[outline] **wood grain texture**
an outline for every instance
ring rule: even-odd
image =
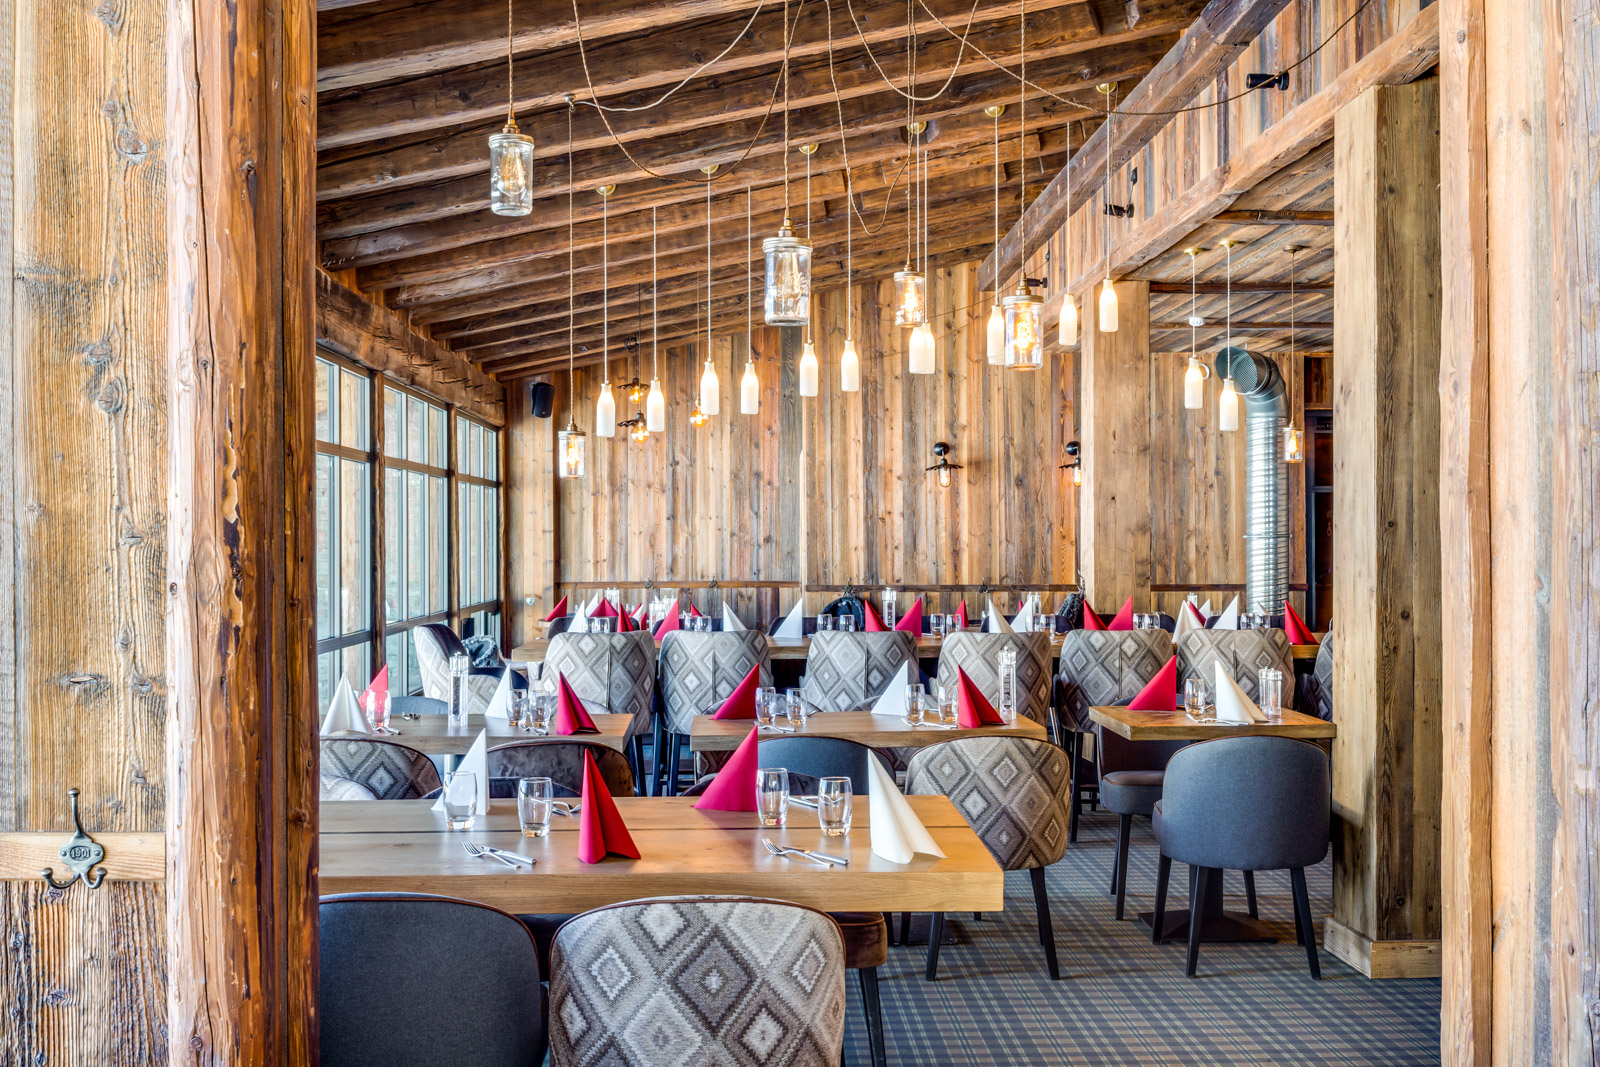
[[[1333,753],[1335,829],[1334,917],[1370,941],[1435,940],[1440,932],[1441,675],[1440,550],[1438,519],[1440,301],[1438,170],[1438,82],[1372,88],[1339,113],[1336,137],[1336,274],[1334,497],[1336,524],[1333,614],[1340,626],[1335,675],[1340,731]]]
[[[473,715],[471,725],[465,730],[452,730],[445,715],[429,715],[416,720],[393,720],[390,725],[399,731],[399,735],[390,739],[396,743],[432,756],[466,755],[480,734],[486,732],[489,747],[516,741],[535,739],[534,735],[513,728],[504,720],[489,720]],[[597,702],[586,703],[599,733],[574,736],[569,740],[587,742],[606,746],[620,751],[624,750],[631,716],[623,714],[609,714],[592,710]],[[334,737],[366,737],[358,734],[338,734]],[[564,739],[552,732],[551,738]]]
[[[1198,723],[1189,720],[1185,712],[1152,712],[1132,711],[1125,707],[1096,707],[1089,710],[1093,721],[1132,741],[1200,740],[1242,736],[1277,736],[1308,739],[1323,739],[1337,736],[1337,728],[1334,723],[1287,709],[1282,712],[1281,722],[1240,725]]]
[[[911,727],[898,718],[866,712],[839,711],[810,716],[804,727],[794,728],[794,736],[807,736],[844,738],[875,747],[918,748],[959,737],[982,736],[1012,736],[1046,740],[1046,732],[1042,724],[1025,719],[1011,726],[985,727],[956,730]],[[731,751],[744,741],[755,724],[751,721],[717,720],[707,716],[698,716],[691,725],[690,746],[693,751]],[[769,733],[761,736],[774,738],[787,735]]]
[[[1442,946],[1439,940],[1374,941],[1351,929],[1331,916],[1324,916],[1324,950],[1354,967],[1368,979],[1439,978],[1442,967]]]
[[[144,882],[165,880],[165,841],[160,832],[142,833],[111,832],[90,835],[105,849],[106,855],[102,864],[107,880]],[[0,880],[38,880],[42,869],[49,866],[58,882],[71,876],[71,872],[59,858],[59,849],[68,841],[68,835],[58,832],[0,832]]]
[[[179,2],[169,6],[167,27],[168,327],[167,363],[169,424],[167,604],[168,742],[168,1028],[182,1062],[198,1064],[314,1063],[317,1044],[317,761],[312,578],[313,399],[315,266],[312,201],[314,5],[308,0],[250,0],[229,7]]]

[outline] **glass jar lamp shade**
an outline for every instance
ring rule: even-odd
[[[860,390],[860,359],[852,338],[847,338],[842,351],[840,363],[841,392],[856,392]]]
[[[710,416],[720,414],[720,383],[711,359],[707,357],[700,383],[699,408],[703,415]]]
[[[908,371],[913,374],[930,375],[935,371],[935,340],[930,326],[925,322],[912,328],[908,341]]]
[[[557,452],[558,456],[558,477],[565,479],[583,478],[586,473],[586,434],[570,423],[568,427],[558,432]]]
[[[813,343],[808,340],[804,344],[799,366],[799,394],[804,397],[814,397],[818,395],[820,370],[818,360]]]
[[[987,320],[986,335],[986,353],[988,365],[1004,366],[1005,358],[1005,318],[998,299],[995,300]]]
[[[809,321],[812,246],[809,242],[794,235],[790,220],[786,218],[777,236],[764,239],[763,246],[765,267],[764,317],[768,325],[806,325]]]
[[[1069,292],[1065,296],[1061,309],[1058,324],[1058,344],[1064,347],[1070,347],[1078,345],[1079,329],[1079,315],[1074,296]]]
[[[1282,429],[1283,455],[1283,462],[1287,464],[1301,464],[1304,460],[1304,444],[1303,431],[1291,423]]]
[[[525,216],[531,212],[533,200],[533,182],[532,171],[535,143],[533,138],[519,132],[514,122],[508,121],[504,129],[489,137],[491,173],[491,209],[493,213],[505,216]]]
[[[1041,367],[1043,362],[1043,318],[1044,300],[1023,284],[1002,301],[1005,318],[1005,365],[1017,370],[1032,370]]]
[[[895,325],[900,326],[917,326],[927,321],[926,288],[926,276],[921,272],[908,269],[894,273],[893,279],[895,310]]]
[[[602,383],[601,390],[596,403],[596,436],[610,438],[615,436],[616,422],[616,405],[609,380]]]
[[[645,408],[647,429],[651,432],[663,432],[666,427],[666,413],[664,393],[658,378],[653,378],[651,382]]]

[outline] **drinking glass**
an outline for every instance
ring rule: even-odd
[[[776,827],[785,825],[789,801],[789,791],[788,774],[786,768],[759,768],[758,773],[758,814],[761,825],[765,827]]]
[[[1208,692],[1205,681],[1197,677],[1191,677],[1184,682],[1184,701],[1186,713],[1194,717],[1202,717],[1206,709]]]
[[[514,729],[519,728],[529,717],[529,710],[532,699],[528,691],[513,689],[510,695],[507,718],[510,727]]]
[[[853,613],[846,612],[838,616],[839,627],[841,631],[848,632],[854,632],[856,629],[856,620]]]
[[[906,685],[906,702],[907,716],[913,723],[922,721],[921,714],[922,706],[921,702],[924,692],[924,686],[919,682]]]
[[[370,729],[375,733],[384,734],[389,732],[388,724],[390,719],[391,699],[389,693],[368,692],[365,696],[365,717]]]
[[[545,735],[548,731],[550,722],[554,714],[557,699],[553,694],[539,693],[530,697],[524,722],[526,729],[537,735]]]
[[[785,695],[787,722],[792,727],[802,727],[805,723],[804,705],[799,689],[789,689]]]
[[[775,711],[776,695],[775,689],[770,687],[762,687],[757,690],[756,699],[756,713],[758,724],[764,726],[772,724]]]
[[[817,627],[819,632],[824,631],[834,631],[836,619],[832,614],[822,614],[817,617]]]
[[[847,777],[825,777],[820,779],[818,790],[818,805],[819,821],[823,834],[830,837],[842,836],[850,832],[853,816],[852,791],[851,780]]]
[[[957,695],[957,686],[950,684],[939,684],[938,689],[938,703],[939,721],[946,726],[958,722]]]
[[[939,614],[932,614],[929,618],[929,624],[930,636],[941,639],[944,635],[944,617]]]
[[[472,830],[475,820],[477,793],[476,776],[470,772],[450,772],[445,777],[442,795],[448,830],[456,831]]]
[[[1258,673],[1258,704],[1269,722],[1282,721],[1282,696],[1283,676],[1281,670],[1264,666]]]
[[[519,825],[524,837],[544,838],[550,830],[553,805],[553,781],[547,777],[528,777],[519,779],[517,793]]]
[[[949,614],[945,616],[945,632],[947,635],[959,632],[960,628],[958,624],[957,617],[953,614]]]

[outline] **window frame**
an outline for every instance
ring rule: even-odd
[[[375,562],[379,550],[376,535],[377,495],[375,489],[372,445],[377,439],[371,416],[371,399],[375,385],[373,373],[363,366],[319,345],[314,355],[334,368],[335,375],[342,371],[359,378],[366,383],[368,391],[366,430],[369,448],[364,450],[348,445],[324,440],[314,432],[314,451],[317,456],[328,455],[337,460],[332,470],[342,479],[341,461],[356,463],[364,466],[367,483],[366,503],[368,514],[366,580],[369,612],[365,627],[355,631],[316,638],[315,655],[318,663],[325,654],[365,645],[368,649],[368,666],[370,671],[375,647],[374,616],[381,613],[375,575]],[[335,596],[342,587],[344,575],[337,548],[343,526],[342,510],[336,493],[330,503],[329,516],[332,527],[330,537],[330,558],[334,567],[333,589]],[[338,405],[330,402],[330,425],[338,426]],[[336,604],[329,606],[339,624],[335,627],[342,630],[342,612]],[[313,633],[319,632],[321,619],[314,621]]]

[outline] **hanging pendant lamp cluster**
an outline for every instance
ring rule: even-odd
[[[1197,255],[1204,250],[1196,246],[1184,250],[1191,263],[1191,308],[1187,322],[1191,329],[1191,350],[1185,373],[1184,403],[1185,409],[1200,410],[1204,404],[1204,384],[1211,374],[1210,367],[1199,360],[1197,348],[1197,329],[1204,324],[1204,319],[1197,314]]]

